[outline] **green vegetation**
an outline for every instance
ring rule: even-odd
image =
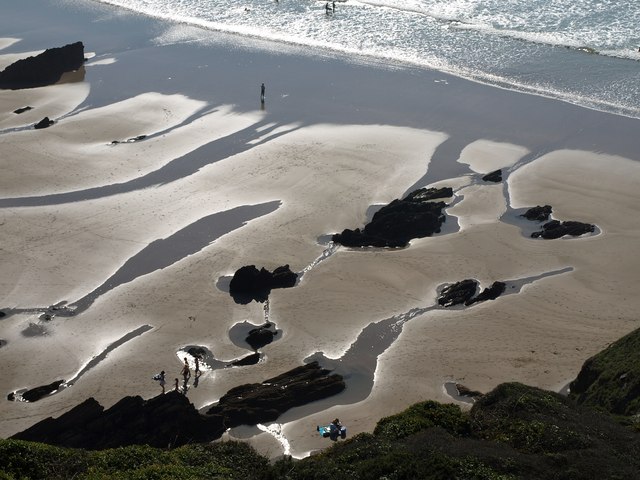
[[[146,446],[135,446],[99,451],[60,448],[38,443],[13,440],[0,440],[0,480],[37,479],[174,479],[308,480],[334,478],[357,479],[458,479],[481,480],[548,479],[621,479],[640,478],[640,434],[600,412],[577,406],[568,399],[557,394],[516,383],[502,384],[480,399],[469,412],[462,412],[458,406],[428,401],[416,404],[398,414],[381,419],[373,433],[364,433],[334,444],[322,452],[299,461],[287,457],[271,464],[245,443],[235,442],[208,444],[193,444],[173,449],[158,449]]]
[[[576,380],[572,382],[570,395],[578,404],[591,406],[617,415],[628,416],[640,414],[640,329],[634,331],[612,344],[607,348],[586,361]]]
[[[268,461],[242,442],[232,442],[212,444],[194,444],[170,450],[159,449],[146,446],[134,446],[98,451],[89,451],[56,447],[34,442],[15,440],[0,440],[0,480],[11,479],[84,479],[89,480],[118,479],[145,480],[150,479],[159,480],[179,478],[183,480],[208,479],[246,479],[257,478],[256,473],[268,468]]]

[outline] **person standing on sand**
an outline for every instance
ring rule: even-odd
[[[160,372],[159,377],[159,382],[162,389],[162,394],[165,394],[165,386],[166,382],[165,377],[165,372],[164,370]]]
[[[266,91],[265,85],[263,82],[261,85],[261,94],[260,99],[261,97],[261,102],[264,103],[265,101],[265,89]]]
[[[194,368],[195,375],[197,378],[200,374],[199,361],[199,359],[197,355],[195,358],[195,370]]]
[[[189,377],[190,377],[190,369],[189,367],[187,358],[185,356],[184,361],[184,365],[181,372],[182,375],[185,383],[187,382]]]
[[[174,389],[177,392],[181,391],[179,389],[179,382],[178,378],[175,378]]]

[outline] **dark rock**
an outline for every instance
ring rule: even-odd
[[[48,49],[37,56],[19,60],[5,68],[0,74],[0,89],[16,89],[40,87],[53,84],[59,81],[63,73],[79,69],[84,64],[84,47],[81,41],[61,47]]]
[[[188,348],[187,353],[192,356],[200,359],[204,358],[207,354],[208,352],[202,347],[192,347]]]
[[[102,449],[137,444],[142,444],[157,447],[178,446],[193,442],[207,442],[217,438],[224,432],[223,418],[215,416],[207,417],[199,413],[184,395],[173,391],[146,401],[138,396],[125,398],[106,410],[92,397],[56,419],[48,418],[13,436],[14,439],[36,441],[68,447],[90,449]]]
[[[483,176],[481,180],[491,182],[497,183],[502,182],[502,173],[501,169],[498,169]]]
[[[255,351],[272,342],[276,334],[275,328],[274,324],[268,322],[263,325],[257,328],[250,330],[245,340],[251,347]]]
[[[450,187],[446,187],[438,188],[432,187],[430,188],[422,188],[415,190],[411,192],[405,197],[404,201],[415,202],[420,202],[444,198],[449,198],[453,196],[453,189]]]
[[[278,267],[271,273],[263,267],[259,271],[254,264],[242,267],[236,271],[229,285],[229,292],[236,302],[245,304],[255,300],[259,302],[266,301],[272,288],[286,288],[294,286],[297,280],[298,275],[290,270],[289,265]]]
[[[291,271],[289,265],[285,265],[276,268],[272,273],[271,288],[290,288],[295,286],[298,276],[297,274]]]
[[[560,238],[566,235],[573,236],[579,236],[587,233],[591,233],[595,231],[595,225],[574,221],[569,221],[561,222],[557,220],[552,220],[542,226],[542,230],[531,234],[532,239],[541,237],[545,239],[555,239]]]
[[[24,106],[26,107],[22,107],[15,110],[14,111],[13,113],[19,114],[23,113],[32,109],[32,107],[30,106]]]
[[[55,122],[51,120],[50,121],[49,117],[44,117],[41,121],[35,124],[34,127],[36,129],[42,129],[47,128],[52,125]]]
[[[447,205],[443,202],[431,202],[436,198],[450,197],[454,194],[451,188],[447,187],[438,189],[434,188],[424,188],[413,191],[402,200],[396,199],[376,212],[371,220],[362,230],[358,229],[354,230],[346,229],[341,233],[332,235],[332,241],[351,247],[362,247],[366,246],[381,247],[405,247],[411,239],[427,237],[439,232],[442,224],[445,220],[445,215],[441,212]]]
[[[229,364],[231,366],[245,366],[257,364],[259,362],[261,355],[257,352],[251,354],[234,361]]]
[[[56,391],[64,382],[64,380],[59,380],[51,383],[52,384],[36,387],[28,390],[21,395],[24,400],[30,402],[34,402]]]
[[[218,403],[208,410],[206,414],[217,415],[225,418],[225,424],[228,428],[244,424],[251,425],[276,420],[278,416],[291,408],[332,396],[344,390],[345,386],[344,380],[340,375],[334,374],[330,375],[330,371],[321,368],[317,362],[313,362],[257,384],[248,384],[239,386],[230,390],[220,399]]]
[[[552,212],[552,208],[549,204],[544,206],[539,206],[533,207],[527,210],[522,216],[529,220],[534,221],[542,222],[548,220]]]
[[[446,307],[467,303],[475,295],[477,288],[477,284],[476,280],[466,279],[443,288],[438,299],[439,305]]]
[[[496,281],[490,287],[486,288],[479,294],[475,297],[465,302],[465,305],[469,306],[475,303],[489,300],[493,300],[500,296],[504,292],[506,288],[506,284],[504,282]]]
[[[5,312],[1,311],[0,312],[0,318],[4,317],[6,314]]]
[[[106,411],[95,399],[90,398],[56,419],[50,417],[11,437],[15,439],[41,442],[55,445],[93,450],[112,448],[136,444],[163,448],[180,446],[189,443],[203,443],[218,439],[227,428],[245,424],[254,424],[274,420],[286,410],[339,393],[346,387],[342,377],[320,367],[317,362],[299,367],[259,384],[247,384],[232,389],[204,415],[198,412],[183,394],[173,391],[145,401],[139,396],[126,396]]]

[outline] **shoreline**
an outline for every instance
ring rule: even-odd
[[[416,311],[388,347],[376,355],[370,394],[354,403],[340,406],[340,396],[323,401],[334,406],[308,415],[300,406],[275,421],[295,457],[327,446],[314,427],[338,416],[348,425],[350,435],[371,430],[376,421],[422,399],[451,401],[442,386],[451,380],[483,392],[510,379],[545,388],[566,384],[587,358],[637,326],[635,313],[640,305],[633,292],[640,265],[633,255],[638,229],[640,164],[633,137],[640,121],[456,79],[437,72],[388,69],[349,63],[342,59],[309,57],[219,44],[155,44],[149,40],[174,26],[100,8],[74,10],[66,21],[80,24],[74,32],[95,55],[86,66],[85,81],[25,91],[0,91],[0,128],[4,157],[0,207],[2,276],[0,310],[72,302],[93,292],[153,244],[184,231],[201,246],[108,288],[75,318],[56,317],[45,325],[47,334],[28,338],[21,332],[31,323],[40,324],[35,313],[0,318],[0,351],[8,360],[0,386],[5,393],[74,376],[88,361],[142,324],[153,327],[145,334],[119,346],[72,387],[36,403],[0,402],[3,425],[0,436],[7,437],[48,416],[57,416],[92,395],[106,408],[126,395],[156,396],[158,388],[149,378],[156,371],[182,367],[175,353],[190,345],[206,346],[218,359],[239,358],[248,352],[228,335],[235,324],[263,324],[262,304],[238,305],[215,284],[245,264],[270,269],[286,264],[305,275],[296,287],[271,292],[269,316],[283,336],[262,349],[264,357],[257,365],[206,372],[188,396],[197,408],[210,404],[237,384],[260,382],[301,364],[312,355],[341,358],[369,325]],[[398,250],[327,249],[317,238],[362,225],[371,206],[385,204],[418,186],[437,185],[455,187],[446,225],[457,222],[457,227]],[[593,223],[601,230],[597,236],[546,241],[526,238],[520,227],[501,220],[507,211],[537,205],[552,204],[555,218]],[[497,280],[539,278],[516,293],[463,310],[431,309],[438,286],[472,277],[485,286]],[[201,220],[239,207],[269,203],[280,206],[212,239],[196,228]],[[482,183],[479,176],[500,165],[505,179],[499,184]],[[51,110],[55,125],[40,132],[26,128]],[[249,441],[263,451],[275,448],[268,433],[260,432]],[[64,199],[66,194],[93,190],[98,193],[82,200]],[[34,109],[16,116],[12,112],[17,103],[34,104]],[[268,86],[264,111],[259,108],[259,84]],[[111,40],[132,23],[145,27]],[[155,252],[143,261],[151,264],[168,256]],[[57,11],[56,3],[42,2],[45,11]],[[29,52],[38,38],[23,41]],[[81,24],[96,14],[101,21]],[[7,43],[13,52],[23,43]],[[129,181],[130,189],[112,189]],[[29,207],[29,197],[42,199]],[[125,141],[146,134],[140,142]]]

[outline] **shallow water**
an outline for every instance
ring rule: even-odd
[[[245,0],[240,3],[232,0],[109,0],[102,2],[148,15],[176,21],[180,24],[156,40],[162,43],[174,43],[192,40],[194,34],[190,27],[233,33],[241,36],[313,48],[326,53],[346,54],[356,59],[393,64],[405,64],[442,71],[507,88],[537,93],[591,108],[640,117],[640,56],[637,26],[640,21],[640,5],[630,0],[613,1],[523,0],[506,2],[497,0],[399,0],[335,1],[335,11],[326,12],[325,2],[292,0]],[[89,0],[75,0],[85,4],[96,3]]]

